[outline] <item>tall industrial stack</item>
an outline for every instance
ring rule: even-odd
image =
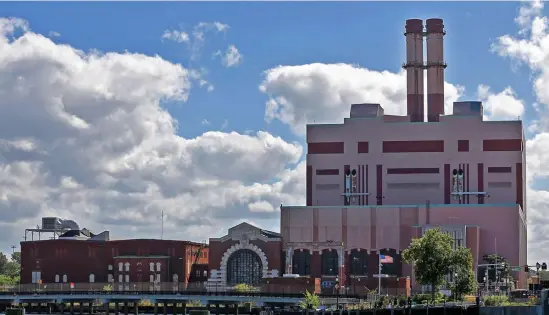
[[[443,57],[443,36],[445,35],[443,21],[442,19],[433,18],[431,19],[427,19],[426,24],[427,56],[427,102],[427,120],[430,122],[438,122],[440,115],[444,115],[444,71],[446,67]]]
[[[412,122],[424,122],[424,74],[423,51],[423,21],[419,19],[410,19],[406,21],[406,30],[405,34],[406,40],[406,63],[404,66],[407,72],[407,115],[409,115]]]

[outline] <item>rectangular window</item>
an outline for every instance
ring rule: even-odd
[[[439,174],[439,168],[388,168],[387,170],[387,174]]]
[[[32,283],[39,283],[41,279],[41,272],[39,271],[32,271]]]
[[[458,152],[469,152],[469,140],[458,140]]]
[[[383,141],[383,153],[425,153],[444,152],[444,140],[426,140],[424,141]]]
[[[344,152],[344,142],[321,142],[317,143],[308,143],[308,154],[343,154]]]
[[[339,169],[317,169],[316,171],[316,175],[339,175]]]
[[[360,154],[365,153],[369,153],[369,142],[358,142],[358,153]]]
[[[483,140],[483,151],[513,151],[522,152],[522,139],[489,139],[487,140]]]
[[[512,172],[512,168],[510,167],[488,167],[488,173],[510,173]]]

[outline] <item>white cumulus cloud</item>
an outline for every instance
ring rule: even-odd
[[[538,103],[534,107],[534,112],[538,117],[527,130],[536,134],[526,142],[527,166],[529,188],[527,193],[529,234],[529,261],[534,262],[549,256],[549,249],[546,245],[549,240],[548,228],[549,222],[547,209],[549,209],[549,189],[546,185],[549,174],[549,118],[547,114],[549,107],[549,60],[549,45],[548,18],[542,15],[543,1],[529,1],[523,3],[516,20],[518,28],[517,34],[507,34],[499,37],[493,46],[495,52],[516,64],[527,66],[531,71],[533,79],[533,89]]]
[[[97,232],[108,228],[114,237],[158,237],[161,211],[166,215],[165,236],[171,238],[202,240],[214,235],[244,218],[256,221],[271,222],[278,219],[276,211],[281,203],[302,204],[305,195],[303,162],[297,165],[302,155],[302,147],[261,131],[248,135],[231,132],[210,131],[194,138],[183,138],[177,134],[178,123],[160,103],[164,100],[186,102],[194,84],[200,85],[200,74],[157,56],[148,56],[137,53],[86,53],[67,44],[59,45],[42,35],[30,31],[24,19],[0,19],[0,168],[0,247],[5,248],[18,243],[25,227],[31,228],[37,225],[41,216],[58,216],[75,220]]]

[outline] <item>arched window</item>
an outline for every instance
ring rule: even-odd
[[[292,273],[301,275],[305,276],[306,275],[310,275],[311,255],[311,253],[307,250],[295,250],[293,256],[293,260],[292,258],[293,264]]]
[[[131,263],[127,262],[125,264],[125,271],[128,272],[130,271],[130,264]]]
[[[177,283],[178,281],[178,275],[177,274],[173,274],[173,275],[172,279],[174,283]]]
[[[259,285],[261,282],[263,274],[262,273],[263,268],[261,260],[258,254],[251,250],[247,249],[241,249],[231,255],[227,263],[227,281],[228,285],[233,286],[238,284]]]
[[[94,274],[90,274],[89,277],[89,281],[90,283],[94,283],[95,282],[95,278]]]
[[[128,283],[129,281],[129,276],[127,273],[125,276],[125,282]]]
[[[350,267],[351,275],[367,275],[368,268],[368,255],[367,251],[366,251],[354,249],[351,251],[350,260]]]
[[[123,271],[123,264],[124,263],[120,262],[119,261],[118,266],[119,271]]]
[[[65,284],[68,280],[68,278],[66,274],[64,274],[63,277],[63,281]]]
[[[155,264],[152,262],[149,263],[150,271],[153,272],[154,272],[154,268]]]
[[[329,250],[327,251],[323,251],[322,254],[321,259],[322,271],[322,275],[334,275],[332,276],[338,275],[338,254],[336,250]]]
[[[156,268],[159,273],[161,270],[161,263],[159,262],[156,263]]]
[[[154,275],[151,274],[149,278],[150,278],[150,282],[154,282]]]
[[[109,264],[108,266],[108,270],[111,271],[113,270],[113,265]]]
[[[60,278],[59,275],[55,275],[55,282],[58,283],[59,283]]]
[[[108,274],[108,282],[110,283],[114,282],[114,279],[112,274]]]
[[[118,282],[121,283],[123,282],[123,275],[120,274],[118,277]]]

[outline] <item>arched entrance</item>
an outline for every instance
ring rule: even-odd
[[[239,284],[258,285],[261,283],[263,268],[261,260],[258,254],[249,249],[240,249],[235,252],[229,257],[227,265],[227,285],[232,286]]]

